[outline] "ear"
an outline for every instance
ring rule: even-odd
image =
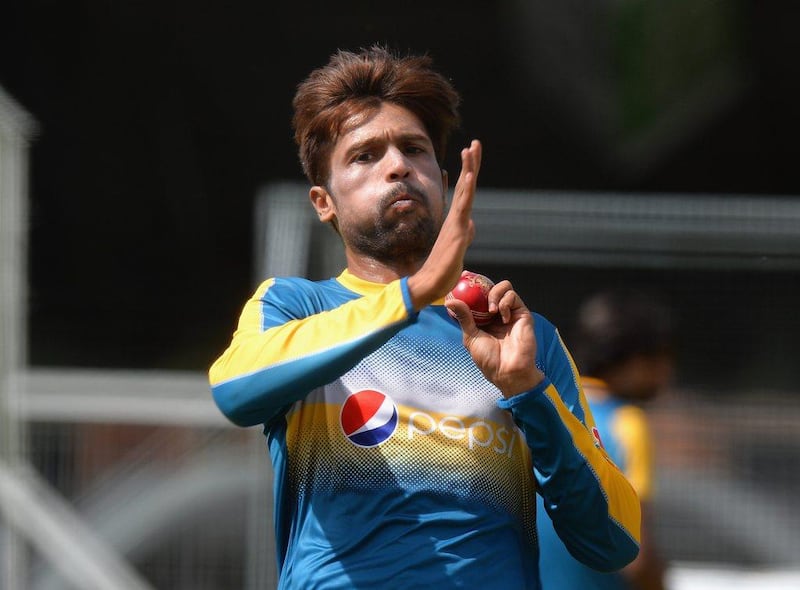
[[[325,222],[329,222],[334,221],[336,217],[335,204],[331,196],[325,188],[321,186],[313,186],[309,192],[309,197],[311,202],[319,217],[320,221]]]

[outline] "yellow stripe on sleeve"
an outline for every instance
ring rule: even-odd
[[[638,543],[640,539],[641,513],[638,497],[629,482],[603,449],[595,445],[594,437],[579,419],[569,411],[553,385],[549,385],[544,392],[558,412],[559,416],[571,435],[577,450],[587,461],[595,474],[607,500],[610,517],[627,531],[630,536]]]
[[[350,301],[329,311],[324,311],[301,319],[291,320],[283,324],[263,329],[263,299],[274,285],[273,279],[263,283],[244,307],[230,346],[215,362],[209,370],[209,379],[212,386],[265,369],[318,355],[369,337],[408,319],[409,315],[404,301],[400,279],[362,297]]]

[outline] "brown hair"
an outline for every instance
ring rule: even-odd
[[[355,116],[361,115],[365,117],[378,108],[382,102],[390,102],[408,109],[421,120],[433,144],[438,163],[442,165],[449,135],[460,123],[458,111],[460,97],[448,79],[433,69],[431,58],[426,55],[399,57],[378,44],[357,53],[341,50],[332,55],[328,64],[315,70],[299,85],[293,101],[294,115],[292,121],[301,164],[306,176],[313,185],[323,185],[328,181],[330,153],[339,136],[344,132],[343,125]]]
[[[674,356],[675,320],[672,310],[657,294],[630,288],[618,288],[596,293],[581,304],[578,311],[576,327],[573,337],[572,354],[582,375],[604,378],[609,371],[636,356],[650,357],[663,355]]]

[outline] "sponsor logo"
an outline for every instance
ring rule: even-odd
[[[380,392],[372,390],[362,390],[352,394],[347,398],[342,406],[340,414],[340,424],[343,432],[349,441],[358,446],[368,448],[377,446],[389,439],[396,429],[398,422],[398,411],[393,401],[386,395]]]
[[[595,445],[600,448],[604,448],[600,434],[599,430],[595,427],[592,427],[591,431],[593,436],[595,440]]]
[[[425,412],[415,411],[409,415],[406,434],[407,440],[437,434],[453,441],[461,441],[470,450],[488,449],[497,454],[511,457],[517,441],[518,429],[513,427],[509,428],[479,419],[470,419],[454,416],[435,417]],[[348,396],[340,410],[340,426],[345,437],[354,445],[365,448],[375,447],[387,441],[397,430],[399,419],[398,410],[392,399],[384,393],[373,390],[362,390]]]
[[[477,448],[490,449],[500,455],[511,457],[515,444],[518,429],[509,429],[504,426],[497,427],[483,420],[469,420],[453,416],[447,416],[437,419],[425,412],[413,412],[409,417],[407,437],[410,441],[416,436],[425,436],[430,435],[438,431],[442,436],[452,440],[463,440],[471,451]]]

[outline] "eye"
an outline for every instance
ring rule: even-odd
[[[373,146],[365,146],[363,145],[353,150],[348,163],[362,164],[374,162],[378,157],[377,149]]]

